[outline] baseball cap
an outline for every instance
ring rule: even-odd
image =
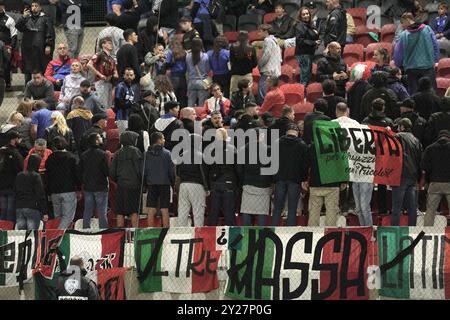
[[[93,124],[94,124],[103,119],[107,120],[107,114],[105,113],[98,113],[94,115],[91,120]]]

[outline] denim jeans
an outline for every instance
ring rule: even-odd
[[[299,63],[300,69],[300,84],[302,84],[306,87],[308,84],[310,80],[311,72],[312,67],[313,55],[297,55],[296,57]]]
[[[400,187],[392,187],[392,209],[391,226],[398,226],[400,221],[400,215],[403,204],[405,204],[408,214],[408,226],[415,226],[417,219],[417,212],[416,189],[416,181],[407,181],[401,183]]]
[[[188,83],[187,91],[188,99],[188,107],[202,107],[205,101],[208,99],[209,95],[209,91],[204,88],[203,83],[201,80],[189,80]]]
[[[0,220],[16,221],[15,208],[15,195],[13,191],[11,190],[2,190],[4,191],[0,191]]]
[[[297,209],[300,193],[300,188],[299,183],[296,183],[288,181],[278,181],[275,185],[274,207],[272,221],[272,226],[278,226],[281,217],[281,213],[284,208],[286,196],[287,194],[288,200],[288,207],[287,226],[296,226],[296,217]]]
[[[89,229],[91,224],[91,219],[94,213],[94,211],[96,208],[99,220],[99,227],[102,229],[108,228],[107,212],[108,196],[108,192],[88,192],[84,192],[85,201],[85,205],[83,217],[83,229]]]
[[[70,57],[73,58],[77,59],[80,53],[81,48],[84,36],[84,32],[83,29],[66,29],[65,27],[64,31],[67,41],[68,45],[68,49]]]
[[[353,182],[352,186],[353,188],[353,194],[355,202],[356,210],[359,220],[360,226],[372,226],[373,224],[371,210],[371,206],[370,206],[372,195],[374,185],[371,183],[362,183]]]
[[[39,227],[41,218],[41,214],[39,210],[26,208],[16,209],[17,218],[16,227],[19,230],[37,230]]]
[[[261,74],[258,85],[258,99],[257,103],[261,106],[264,101],[264,99],[266,95],[267,91],[266,83],[267,75],[263,75]]]
[[[217,226],[220,212],[222,208],[225,220],[225,225],[230,226],[235,226],[235,192],[225,183],[219,183],[215,182],[211,194],[211,209],[208,218],[208,226]]]
[[[264,226],[266,225],[266,221],[267,215],[261,215],[263,214],[258,215],[244,214],[242,214],[242,220],[243,226],[253,226],[252,219],[254,216],[256,219],[258,227],[259,226]]]
[[[75,192],[70,192],[67,193],[52,194],[51,197],[53,205],[54,212],[55,218],[60,218],[61,220],[58,229],[67,229],[73,221],[76,212],[77,204],[77,198]]]

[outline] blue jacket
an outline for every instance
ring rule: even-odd
[[[450,19],[447,15],[444,18],[446,19],[441,27],[442,29],[441,33],[442,32],[445,38],[450,39]],[[432,22],[431,20],[430,26],[433,30],[435,33],[439,33],[438,26],[438,22],[441,17],[436,17]]]
[[[159,145],[156,145],[149,148],[146,157],[144,174],[145,176],[144,180],[147,186],[154,185],[174,185],[175,181],[175,173],[170,151]]]
[[[133,104],[139,101],[139,92],[140,90],[138,84],[134,84],[128,85],[124,80],[117,85],[115,92],[114,108],[116,113],[116,120],[128,120],[128,116],[130,111]]]
[[[214,75],[226,75],[230,73],[228,66],[228,64],[230,60],[230,51],[226,49],[221,49],[218,56],[214,55],[214,54],[213,50],[209,50],[207,53],[208,56],[211,69],[213,71]]]
[[[185,74],[187,70],[186,63],[185,59],[181,60],[175,60],[174,58],[173,51],[169,49],[166,53],[166,66],[170,68],[172,76],[174,74]]]
[[[432,29],[427,25],[415,23],[400,34],[399,39],[395,46],[394,55],[394,59],[396,66],[400,67],[403,66],[406,71],[412,69],[419,69],[424,70],[434,68],[435,63],[439,60],[440,55],[438,42]]]

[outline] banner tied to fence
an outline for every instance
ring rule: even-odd
[[[401,144],[392,131],[385,128],[373,126],[348,124],[343,124],[333,121],[321,121],[314,121],[313,128],[313,138],[315,153],[319,170],[321,183],[324,184],[349,181],[354,182],[364,182],[395,186],[400,185],[400,181],[402,170],[403,156]]]
[[[125,280],[134,281],[139,285],[139,294],[160,292],[188,294],[213,292],[218,289],[220,280],[226,281],[223,293],[230,298],[255,300],[264,299],[315,299],[365,300],[372,297],[373,291],[381,296],[408,299],[450,299],[450,228],[398,227],[378,227],[375,233],[372,227],[346,228],[295,227],[273,228],[246,227],[203,227],[199,228],[175,228],[165,229],[155,228],[131,230],[107,230],[95,233],[53,230],[29,232],[25,231],[0,231],[0,288],[18,286],[21,281],[29,283],[34,281],[36,299],[55,299],[55,286],[61,273],[75,254],[83,258],[88,277],[96,282],[103,300],[125,299],[127,284]],[[136,269],[131,280],[124,277],[129,267],[134,265]],[[128,262],[124,262],[125,252],[128,252]],[[126,242],[125,238],[134,240]]]

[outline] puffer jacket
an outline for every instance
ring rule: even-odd
[[[143,162],[143,156],[141,151],[136,146],[137,140],[139,135],[136,133],[131,131],[123,132],[120,137],[121,149],[114,153],[112,164],[110,168],[110,177],[121,186],[129,188],[138,188],[140,185],[142,180]]]

